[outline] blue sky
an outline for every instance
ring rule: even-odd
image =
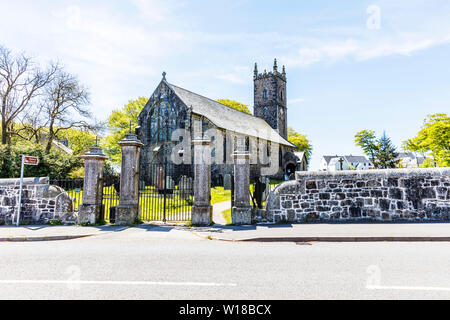
[[[168,0],[94,1],[0,1],[1,12],[9,12],[0,19],[0,43],[14,50],[23,50],[43,61],[59,60],[84,83],[90,87],[93,110],[97,118],[105,119],[112,110],[139,96],[149,96],[160,81],[162,71],[166,71],[168,81],[214,99],[227,98],[253,105],[252,65],[257,62],[260,69],[271,69],[275,56],[287,71],[288,120],[290,126],[307,135],[314,145],[311,169],[317,169],[322,155],[363,153],[353,143],[354,134],[361,129],[373,129],[380,135],[384,129],[399,148],[402,140],[413,137],[427,114],[450,111],[450,2],[445,0],[350,1],[172,1]]]

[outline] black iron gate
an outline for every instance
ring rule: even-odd
[[[115,222],[114,210],[111,215],[111,208],[114,208],[119,205],[120,180],[120,176],[108,175],[103,176],[102,200],[102,204],[103,220],[113,223]]]
[[[155,163],[150,165],[149,173],[139,184],[139,204],[140,220],[145,221],[182,222],[191,220],[191,210],[194,200],[194,191],[193,186],[194,182],[193,171],[191,165],[176,165],[172,163],[159,164]]]

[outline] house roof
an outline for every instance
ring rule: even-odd
[[[397,158],[395,159],[400,160],[404,160],[409,159],[409,161],[416,161],[417,163],[417,165],[421,165],[425,161],[425,157],[417,156],[412,152],[408,152],[410,153],[399,153]]]
[[[204,116],[219,128],[238,133],[259,138],[291,147],[296,147],[278,134],[267,122],[262,119],[237,110],[195,93],[172,84],[166,83],[172,88],[175,93],[183,102],[186,106],[191,107],[193,113]]]
[[[364,156],[355,156],[349,155],[351,156],[344,156],[347,162],[354,163],[370,163],[370,161]]]
[[[60,142],[55,140],[52,141],[52,146],[66,153],[67,154],[73,154],[73,150],[67,146]]]
[[[332,159],[337,158],[344,158],[345,161],[349,163],[372,163],[364,156],[355,156],[351,155],[347,156],[341,156],[336,155],[332,156],[323,156],[323,157],[327,164],[328,165]]]
[[[399,159],[404,158],[408,158],[413,159],[417,157],[411,152],[408,153],[398,153],[398,157],[397,158]]]
[[[324,161],[325,159],[326,164],[329,164],[331,159],[338,157],[340,156],[323,156]]]
[[[306,160],[305,156],[305,152],[294,152],[294,155],[297,157],[299,162],[303,161],[304,159]]]

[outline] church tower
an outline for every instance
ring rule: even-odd
[[[286,85],[286,74],[284,65],[282,68],[282,73],[278,72],[277,60],[275,58],[274,62],[273,71],[267,72],[265,69],[263,73],[258,73],[257,65],[255,62],[254,77],[254,114],[255,116],[263,119],[284,138],[287,139],[287,126]]]

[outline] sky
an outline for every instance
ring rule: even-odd
[[[159,83],[165,70],[169,82],[213,99],[228,98],[253,106],[253,66],[256,61],[260,70],[270,70],[276,57],[280,66],[285,64],[287,73],[288,125],[307,136],[314,146],[310,169],[317,170],[323,155],[363,154],[353,141],[355,133],[364,129],[375,130],[380,137],[384,130],[400,150],[402,141],[414,137],[428,114],[450,112],[450,0],[423,0],[335,1],[331,0],[299,1],[203,0],[183,1],[159,0],[101,1],[0,0],[0,44],[18,52],[23,51],[42,62],[59,61],[91,90],[92,111],[97,119],[106,120],[111,111],[140,96],[149,97]]]

